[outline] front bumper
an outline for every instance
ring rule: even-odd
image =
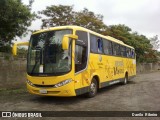
[[[47,87],[38,87],[32,86],[27,83],[27,88],[29,93],[38,95],[47,96],[61,96],[65,97],[70,96],[76,96],[75,90],[74,87],[74,83],[73,81],[63,86],[57,88]],[[44,90],[47,92],[45,93],[39,92],[43,90]]]

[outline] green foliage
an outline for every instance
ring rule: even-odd
[[[120,25],[112,25],[108,26],[108,28],[105,34],[111,36],[124,42],[125,42],[130,39],[131,39],[131,35],[130,34],[131,30],[132,29],[127,26],[119,24]]]
[[[87,10],[89,9],[83,8],[85,9],[79,12],[76,12],[75,17],[75,25],[81,26],[87,28],[96,32],[101,33],[105,31],[106,31],[107,26],[103,23],[103,16],[99,14],[95,14],[94,12]]]
[[[160,51],[157,51],[157,54],[160,58]]]
[[[18,48],[17,53],[18,55],[17,56],[22,58],[26,58],[27,56],[27,49],[22,47],[20,48]]]
[[[28,31],[28,26],[30,26],[32,21],[36,17],[35,13],[31,13],[31,5],[33,2],[33,0],[30,0],[30,5],[25,5],[20,1],[22,0],[0,0],[0,32],[0,40],[3,41],[8,42],[8,40],[11,44],[11,39],[12,41],[15,36],[21,37],[20,36],[23,34]]]
[[[43,21],[42,27],[46,27],[48,23],[50,26],[60,26],[68,24],[73,24],[74,17],[73,14],[74,14],[73,10],[73,6],[65,6],[61,5],[57,6],[53,5],[52,6],[45,8],[47,9],[40,12],[38,13],[41,14],[42,14],[50,18],[46,19],[41,20]]]
[[[43,19],[42,22],[43,22],[42,27],[47,27],[47,23],[50,26],[55,26],[72,25],[76,25],[84,27],[94,31],[100,33],[106,30],[106,26],[103,22],[103,16],[99,14],[94,14],[94,12],[92,12],[85,8],[82,11],[78,12],[73,11],[73,6],[67,6],[61,5],[57,6],[53,5],[51,6],[46,8],[46,10],[40,11],[39,14],[42,14],[48,17],[48,19]]]
[[[9,54],[8,56],[7,54],[4,58],[5,60],[9,60],[10,58]]]
[[[154,36],[154,37],[150,39],[151,44],[153,45],[153,49],[156,50],[160,49],[160,40],[158,39],[158,35]]]
[[[11,53],[11,49],[12,49],[10,45],[5,45],[7,46],[1,46],[0,48],[0,52],[2,52]]]

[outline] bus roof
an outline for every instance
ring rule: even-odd
[[[50,27],[46,29],[42,29],[35,32],[32,34],[36,34],[39,33],[53,30],[68,29],[72,29],[85,31],[98,36],[106,39],[117,43],[131,48],[134,49],[132,46],[130,46],[119,40],[110,36],[105,36],[90,30],[83,27],[72,25],[68,26],[64,26]]]

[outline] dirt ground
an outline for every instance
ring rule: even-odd
[[[119,85],[119,84],[104,88],[100,90],[99,91],[97,95],[93,98],[87,98],[83,96],[71,97],[63,98],[65,97],[47,97],[32,95],[27,92],[25,88],[23,89],[1,90],[0,93],[0,111],[160,111],[160,72],[153,72],[151,73],[147,73],[138,75],[131,81],[126,85]],[[71,118],[64,118],[65,120]]]

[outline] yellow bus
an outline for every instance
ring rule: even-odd
[[[98,89],[118,83],[128,84],[127,83],[128,80],[136,75],[136,65],[135,52],[134,48],[130,46],[125,44],[121,41],[109,36],[104,36],[102,35],[82,27],[76,26],[60,26],[58,27],[52,27],[47,29],[43,29],[36,32],[32,34],[29,42],[25,42],[15,43],[13,46],[13,55],[17,55],[17,46],[25,45],[29,46],[28,48],[27,63],[27,78],[26,82],[28,91],[33,94],[48,96],[74,96],[78,95],[85,94],[89,97],[94,97],[96,94]]]

